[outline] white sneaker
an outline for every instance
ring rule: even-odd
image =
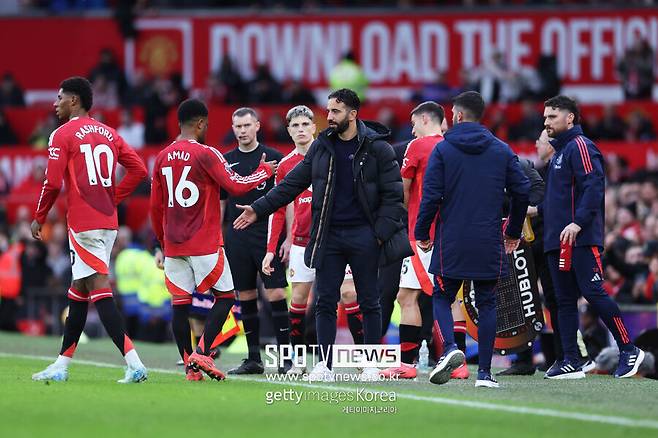
[[[335,374],[333,370],[329,369],[326,365],[325,361],[319,361],[315,366],[311,372],[307,375],[305,380],[309,382],[333,382],[335,379]]]
[[[54,363],[49,365],[46,369],[40,372],[36,373],[32,375],[32,380],[37,381],[68,381],[68,369],[66,366],[60,365]]]
[[[364,382],[376,382],[380,380],[379,375],[380,371],[378,368],[372,367],[365,367],[362,371],[359,376],[359,381]]]
[[[307,368],[294,365],[285,373],[288,375],[303,375],[305,372],[306,374],[306,369]]]
[[[126,367],[125,374],[124,378],[117,381],[119,383],[125,384],[128,383],[139,383],[147,380],[148,375],[145,367],[134,368],[130,367]]]

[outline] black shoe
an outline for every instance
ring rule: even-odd
[[[517,362],[512,364],[509,368],[502,371],[496,373],[496,376],[503,376],[524,375],[534,375],[535,371],[535,367],[531,364],[521,362]]]
[[[278,370],[278,374],[287,374],[287,373],[292,367],[292,361],[290,360],[285,360],[284,363],[283,367],[279,367]]]
[[[243,359],[242,364],[238,367],[228,370],[228,374],[240,375],[245,374],[264,374],[264,367],[262,362],[257,361],[250,359]]]

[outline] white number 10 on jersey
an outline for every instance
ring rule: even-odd
[[[94,147],[92,152],[91,144],[80,144],[80,150],[84,155],[88,176],[89,185],[93,186],[98,184],[98,179],[100,179],[102,187],[112,187],[112,173],[114,157],[112,150],[107,144],[99,144]],[[106,155],[107,171],[107,177],[104,177],[101,168],[101,160],[100,158],[102,154]]]
[[[191,169],[191,166],[184,166],[181,176],[174,190],[173,175],[172,167],[163,167],[161,171],[166,180],[168,195],[168,207],[174,207],[174,198],[179,205],[185,208],[193,206],[199,200],[199,191],[197,186],[193,182],[186,179]],[[185,198],[184,193],[185,188],[189,191],[189,196]]]

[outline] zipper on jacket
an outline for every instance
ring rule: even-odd
[[[312,266],[315,258],[316,251],[321,244],[322,233],[322,229],[325,219],[325,215],[328,208],[328,199],[331,188],[332,181],[333,177],[333,167],[334,157],[331,155],[330,159],[327,183],[324,194],[323,199],[322,209],[320,215],[318,230],[314,244],[311,256],[311,264]]]

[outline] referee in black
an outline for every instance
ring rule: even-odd
[[[260,275],[261,262],[266,252],[268,225],[268,216],[260,217],[249,229],[236,230],[231,226],[227,227],[225,234],[225,247],[240,305],[242,319],[248,346],[248,356],[240,366],[229,370],[228,374],[263,374],[264,368],[260,354],[260,329],[259,325],[257,279],[259,274],[265,289],[265,295],[271,306],[275,334],[279,345],[289,345],[288,311],[285,293],[287,282],[285,275],[285,267],[277,254],[272,264],[274,270],[270,276]],[[250,175],[259,165],[262,155],[266,154],[266,160],[280,162],[284,155],[276,150],[259,143],[257,139],[260,123],[256,111],[251,108],[239,108],[232,114],[232,128],[239,146],[224,155],[231,168],[237,173],[244,176]],[[268,192],[274,185],[274,176],[243,196],[234,196],[222,191],[222,209],[230,225],[242,212],[235,205],[250,204]]]

